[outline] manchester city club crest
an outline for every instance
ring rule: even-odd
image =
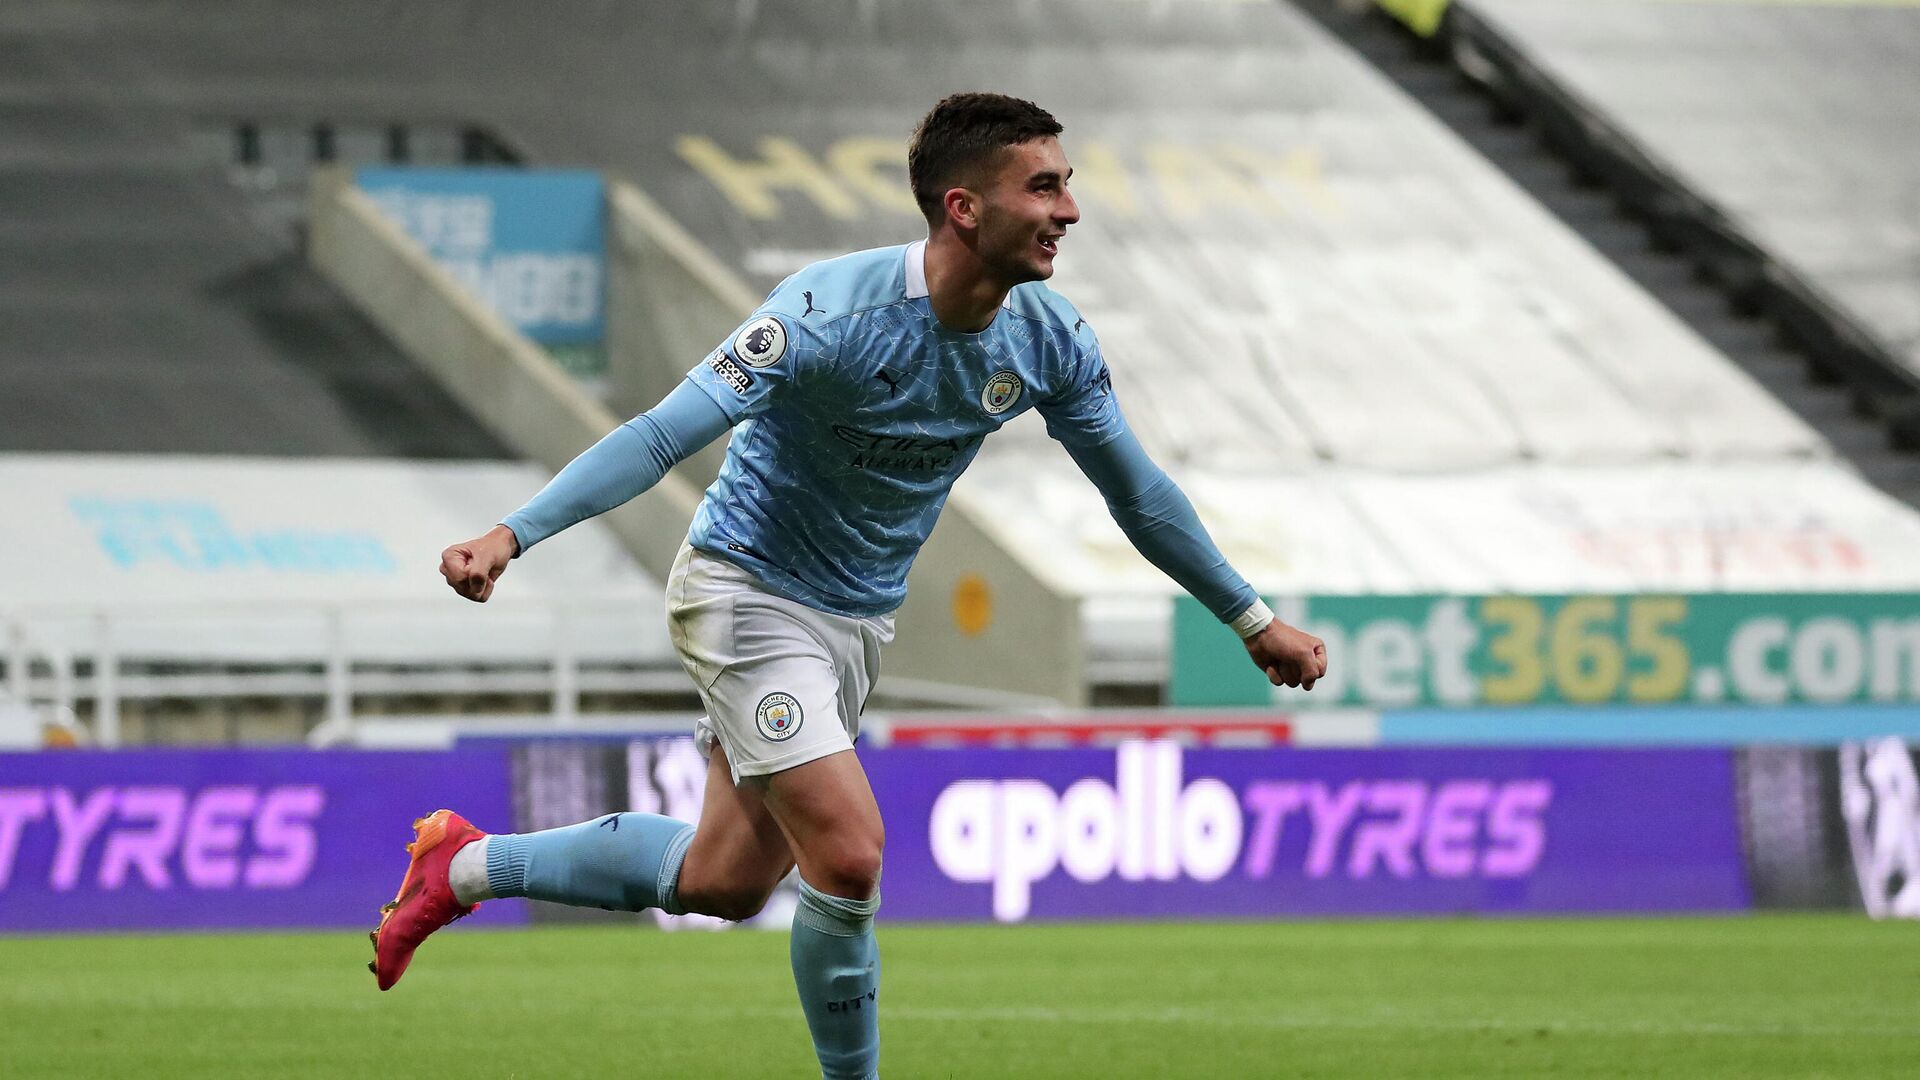
[[[767,694],[760,702],[756,712],[757,725],[762,735],[772,741],[785,741],[799,731],[803,720],[803,713],[799,702],[791,695],[781,692]]]
[[[981,399],[982,406],[989,415],[999,415],[1012,408],[1022,393],[1023,383],[1015,371],[1004,369],[991,374],[982,392]]]

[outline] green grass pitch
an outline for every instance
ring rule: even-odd
[[[1837,916],[1774,916],[1715,919],[1219,923],[883,928],[883,1074],[889,1078],[1372,1077],[1851,1077],[1920,1075],[1920,926]],[[430,941],[394,992],[375,991],[364,932],[0,938],[0,1076],[24,1077],[818,1077],[788,973],[784,933],[662,933],[630,927],[462,932],[458,926]]]

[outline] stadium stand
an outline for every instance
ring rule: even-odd
[[[560,559],[524,578],[519,609],[475,625],[429,572],[439,548],[539,486],[541,470],[509,462],[505,446],[308,267],[272,195],[290,188],[304,202],[308,148],[269,138],[243,163],[233,144],[239,121],[175,106],[139,55],[113,53],[105,6],[18,5],[0,21],[0,333],[0,487],[15,518],[16,572],[0,592],[0,649],[8,674],[4,698],[36,704],[26,736],[36,739],[39,719],[68,720],[79,702],[105,743],[300,738],[319,721],[343,718],[357,695],[362,710],[435,710],[448,701],[491,698],[495,707],[573,713],[581,694],[690,702],[657,618],[659,590],[603,530],[587,529]]]
[[[1424,107],[1820,434],[1871,483],[1908,504],[1920,504],[1920,457],[1905,450],[1899,431],[1873,415],[1897,414],[1903,383],[1885,364],[1858,361],[1858,350],[1835,349],[1837,325],[1800,319],[1787,291],[1754,283],[1788,279],[1778,269],[1762,272],[1758,249],[1735,241],[1720,219],[1700,220],[1706,203],[1651,166],[1648,158],[1570,94],[1552,92],[1550,78],[1531,68],[1527,80],[1515,79],[1517,52],[1487,56],[1485,39],[1466,35],[1475,24],[1468,8],[1448,5],[1382,3],[1377,9],[1306,0],[1300,7]],[[1859,375],[1859,390],[1841,378],[1842,370]],[[1825,326],[1810,342],[1801,328]]]
[[[1056,284],[1081,305],[1116,361],[1116,382],[1143,437],[1200,503],[1235,561],[1267,587],[1353,591],[1808,588],[1906,581],[1913,514],[1858,480],[1819,435],[1427,117],[1285,5],[1054,5],[1037,44],[1005,57],[1004,25],[854,25],[837,41],[789,10],[767,8],[727,46],[727,66],[779,81],[778,104],[741,114],[690,102],[671,142],[657,117],[632,121],[631,173],[704,240],[763,289],[811,258],[912,233],[914,214],[876,178],[873,162],[898,166],[874,141],[913,122],[896,73],[990,72],[1067,115],[1087,219],[1071,234]],[[1105,521],[1096,499],[1033,425],[1001,434],[957,490],[955,501],[1071,591],[1102,598],[1093,653],[1118,667],[1153,668],[1153,598],[1168,589]],[[1872,556],[1851,564],[1744,559],[1741,547],[1792,548],[1805,529],[1843,534]],[[789,52],[813,65],[861,77],[810,83]],[[1033,5],[1005,5],[1002,15],[1039,18]],[[1783,507],[1780,490],[1813,493]],[[1072,69],[1073,86],[1045,73]]]
[[[1214,524],[1228,553],[1263,588],[1327,591],[1911,586],[1915,515],[1859,480],[1821,436],[1301,13],[1283,4],[1168,3],[810,4],[408,8],[353,0],[292,11],[235,5],[20,4],[7,16],[11,49],[178,155],[185,128],[273,116],[290,125],[454,118],[497,132],[534,162],[593,164],[636,181],[683,228],[758,292],[816,256],[912,239],[922,228],[905,190],[900,147],[915,118],[941,92],[987,85],[1037,98],[1065,119],[1086,218],[1068,237],[1057,283],[1099,329],[1135,427]],[[1087,600],[1088,672],[1141,687],[1164,673],[1168,584],[1128,552],[1065,457],[1029,422],[992,441],[950,505],[1055,588]],[[1741,560],[1741,551],[1800,549],[1807,534],[1836,537],[1859,558]],[[682,371],[695,355],[635,355],[614,363]],[[651,403],[615,396],[617,413]]]
[[[1666,242],[1682,249],[1748,307],[1777,319],[1828,378],[1845,381],[1860,409],[1882,420],[1902,447],[1920,446],[1920,204],[1920,160],[1910,136],[1920,121],[1920,7],[1913,4],[1666,3],[1648,0],[1594,6],[1507,0],[1477,0],[1455,6],[1442,29],[1467,67],[1513,108],[1535,119],[1560,151],[1610,188]]]
[[[9,8],[0,69],[0,203],[9,208],[0,237],[0,448],[5,451],[38,450],[500,459],[508,452],[378,334],[300,261],[292,238],[250,221],[245,201],[195,130],[196,112],[172,106],[139,69],[136,57],[102,49],[92,29],[107,9],[28,4]]]

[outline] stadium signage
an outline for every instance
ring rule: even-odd
[[[32,829],[52,832],[53,858],[43,865],[46,886],[56,892],[72,891],[86,877],[96,888],[117,889],[137,876],[148,888],[289,888],[302,883],[312,871],[316,846],[314,823],[325,804],[325,790],[317,786],[230,784],[194,790],[175,785],[103,787],[81,792],[62,786],[39,788],[0,788],[0,891],[10,883],[24,833]]]
[[[1279,703],[1386,708],[1554,704],[1902,704],[1920,702],[1920,594],[1755,594],[1714,593],[1682,595],[1333,596],[1273,602],[1283,617],[1325,639],[1334,662],[1312,694],[1272,688],[1242,658],[1231,633],[1199,605],[1184,597],[1176,601],[1170,698],[1176,706],[1205,706]]]
[[[1032,884],[1061,869],[1077,881],[1093,883],[1115,876],[1127,881],[1217,880],[1231,870],[1240,853],[1243,829],[1237,794],[1219,780],[1201,779],[1182,785],[1178,745],[1136,742],[1118,750],[1115,784],[1089,776],[1058,792],[1044,782],[1029,779],[960,781],[945,788],[935,800],[927,830],[935,862],[951,880],[993,885],[993,914],[1002,921],[1017,921],[1029,914]]]
[[[1748,906],[1728,753],[1708,750],[1365,751],[1197,749],[1141,740],[1111,750],[891,749],[865,755],[888,826],[888,906],[892,917],[928,919],[1274,915],[1476,911],[1726,910]]]
[[[900,921],[1306,916],[1423,913],[1726,911],[1762,904],[1854,904],[1855,882],[1832,878],[1852,837],[1862,884],[1888,910],[1911,908],[1898,833],[1871,825],[1875,815],[1911,806],[1913,762],[1898,743],[1859,750],[1746,749],[1334,749],[1197,747],[1139,739],[1116,747],[870,747],[861,752],[888,828],[886,911]],[[689,738],[483,741],[441,753],[272,750],[81,752],[0,755],[0,930],[362,925],[394,888],[395,859],[408,822],[428,806],[453,805],[493,830],[527,831],[626,809],[697,818],[705,766]],[[1847,834],[1829,806],[1781,796],[1839,768]],[[488,904],[475,918],[497,924],[543,918],[540,905]],[[785,928],[787,915],[776,910],[762,924]]]
[[[395,860],[412,818],[445,801],[499,821],[508,820],[509,782],[504,751],[464,750],[451,753],[398,753],[208,750],[0,754],[0,930],[266,926],[355,926],[372,921],[372,911],[397,885]],[[508,911],[489,917],[519,922],[525,915]]]
[[[1321,155],[1308,145],[1280,150],[1248,143],[1192,143],[1161,140],[1123,144],[1076,139],[1073,145],[1076,195],[1099,204],[1102,215],[1131,221],[1158,214],[1183,220],[1225,213],[1252,213],[1275,219],[1338,212],[1339,202],[1323,180]],[[675,142],[680,159],[706,179],[743,218],[764,221],[781,220],[797,208],[843,220],[889,214],[918,219],[920,212],[905,181],[906,147],[900,140],[859,135],[843,137],[819,147],[817,153],[784,135],[759,138],[755,152],[743,149],[743,139],[729,139],[725,146],[705,134],[686,134]]]
[[[1537,865],[1547,842],[1543,815],[1554,795],[1550,780],[1353,780],[1335,785],[1316,780],[1256,780],[1239,793],[1219,779],[1181,780],[1183,749],[1173,742],[1134,742],[1118,749],[1114,785],[1090,776],[1059,792],[1036,780],[961,781],[944,788],[934,803],[927,831],[936,866],[953,881],[992,884],[994,918],[1018,922],[1030,913],[1032,885],[1059,871],[1084,884],[1108,880],[1217,882],[1237,867],[1255,881],[1273,878],[1288,830],[1304,830],[1305,846],[1289,845],[1285,855],[1298,864],[1286,869],[1314,880],[1338,874],[1360,881],[1378,874],[1407,878],[1523,877]]]
[[[251,570],[305,573],[353,573],[392,574],[400,565],[380,536],[369,532],[327,531],[297,528],[243,529],[231,523],[224,508],[207,500],[131,498],[91,495],[70,497],[68,505],[74,517],[91,528],[101,552],[119,569],[131,569],[156,562],[195,573],[222,573]]]
[[[533,340],[549,344],[593,344],[604,338],[605,253],[603,181],[591,171],[467,167],[463,168],[370,168],[357,171],[356,181],[390,218],[472,293]]]

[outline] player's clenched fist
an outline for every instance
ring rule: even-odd
[[[1310,690],[1327,669],[1327,657],[1324,643],[1317,637],[1289,626],[1275,619],[1264,629],[1244,642],[1253,662],[1266,673],[1271,683]]]
[[[441,571],[450,586],[463,597],[476,602],[485,602],[492,594],[496,580],[505,570],[518,550],[517,538],[505,525],[499,525],[481,537],[445,548],[442,555]]]

